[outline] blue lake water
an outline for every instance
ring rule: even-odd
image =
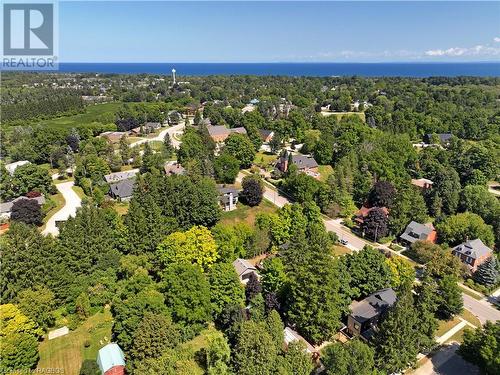
[[[59,72],[107,73],[138,74],[142,73],[159,74],[170,74],[172,67],[176,69],[178,75],[270,75],[293,76],[350,76],[354,75],[372,77],[400,76],[405,77],[454,76],[500,76],[500,62],[485,62],[481,63],[59,63]]]

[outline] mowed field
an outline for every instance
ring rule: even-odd
[[[90,105],[85,108],[85,112],[80,114],[55,118],[47,120],[40,120],[39,125],[55,128],[64,129],[79,126],[84,126],[96,122],[103,123],[101,124],[113,123],[115,118],[115,113],[120,107],[122,103],[117,102]]]
[[[90,317],[75,330],[66,335],[49,341],[47,337],[39,346],[40,359],[37,368],[40,373],[43,373],[44,369],[62,369],[64,374],[73,375],[79,374],[80,368],[83,360],[87,359],[96,360],[98,350],[111,340],[112,316],[110,311],[107,307],[104,312],[100,312]],[[91,345],[85,347],[86,342]]]

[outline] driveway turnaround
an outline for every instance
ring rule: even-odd
[[[179,125],[172,126],[162,131],[155,137],[142,139],[131,143],[129,147],[134,147],[139,145],[145,143],[153,141],[159,141],[163,142],[164,138],[167,133],[170,135],[171,142],[174,148],[178,149],[181,142],[178,139],[182,134],[184,130],[185,126],[184,124],[177,124]],[[176,137],[173,136],[176,135]]]
[[[64,182],[65,183],[56,184],[56,187],[63,196],[65,200],[65,205],[49,219],[44,230],[43,230],[42,234],[46,235],[51,234],[55,236],[59,234],[59,230],[56,226],[56,222],[68,220],[69,217],[75,217],[77,208],[81,207],[81,199],[72,188],[74,185],[74,181]]]

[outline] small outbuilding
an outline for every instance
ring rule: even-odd
[[[118,344],[114,343],[110,343],[105,346],[99,350],[97,358],[97,363],[102,374],[105,375],[125,375],[125,359],[124,354]]]
[[[238,258],[233,263],[233,265],[241,283],[246,284],[248,281],[252,273],[258,276],[257,272],[257,268],[254,266],[248,261],[244,259]]]

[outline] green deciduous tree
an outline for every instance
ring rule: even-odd
[[[214,166],[215,175],[216,179],[219,183],[228,184],[232,184],[237,176],[240,168],[240,163],[238,159],[228,153],[223,153],[215,159]]]
[[[162,273],[162,290],[164,294],[167,307],[171,313],[173,320],[185,328],[191,326],[193,332],[199,331],[207,322],[211,320],[211,314],[210,287],[206,279],[199,266],[186,263],[177,264],[173,263],[166,269]]]
[[[223,152],[233,156],[239,161],[242,168],[249,168],[252,164],[256,152],[253,144],[247,136],[244,134],[233,133],[226,139],[224,149],[223,147]]]
[[[205,356],[207,371],[208,375],[230,375],[229,366],[231,351],[227,340],[221,332],[217,331],[214,331],[207,335],[206,334],[207,345],[205,352]]]
[[[474,239],[479,238],[488,246],[492,246],[494,242],[494,236],[492,226],[485,224],[484,220],[479,215],[469,212],[465,212],[448,217],[436,227],[439,235],[438,237],[441,242],[447,243],[450,245],[457,245],[464,242],[468,239]]]
[[[306,345],[301,341],[296,341],[296,340],[289,343],[284,357],[280,358],[278,370],[278,374],[283,375],[310,375],[314,369],[314,365],[312,361],[311,356],[306,350]]]
[[[233,266],[229,263],[216,263],[211,269],[208,275],[210,286],[210,297],[212,305],[212,309],[215,319],[219,316],[226,307],[230,305],[243,306],[245,301],[245,296],[244,289],[241,284]]]
[[[16,370],[28,370],[34,367],[38,360],[38,339],[41,335],[41,330],[36,328],[36,323],[27,317],[13,304],[0,305],[0,339],[2,343],[0,347],[0,355],[2,359],[0,366],[0,371],[6,373]]]
[[[356,339],[344,344],[339,342],[327,345],[322,351],[322,362],[325,367],[325,374],[330,375],[349,375],[353,374],[366,375],[372,375],[376,374],[374,360],[374,350],[362,341]]]
[[[351,276],[351,289],[353,298],[363,298],[376,291],[387,287],[391,285],[391,281],[392,273],[384,255],[378,251],[369,246],[365,246],[361,251],[349,255],[347,259],[347,265],[348,271]]]
[[[498,374],[500,370],[500,323],[487,322],[483,328],[479,328],[474,331],[468,330],[465,331],[463,339],[463,343],[460,347],[458,353],[466,360],[479,366],[484,373],[490,375]]]
[[[438,286],[439,304],[438,309],[439,315],[447,319],[451,318],[455,315],[461,313],[463,306],[463,301],[462,294],[461,290],[457,284],[459,280],[456,276],[452,275],[445,275],[442,279],[438,280]]]
[[[175,232],[171,234],[163,241],[158,245],[157,256],[160,264],[164,267],[172,263],[185,262],[199,265],[203,271],[207,271],[218,258],[217,247],[211,232],[206,227],[200,226],[195,226],[184,232]]]
[[[270,375],[275,374],[276,365],[278,354],[271,335],[267,332],[267,328],[264,323],[258,323],[254,321],[247,321],[242,323],[241,328],[238,335],[234,352],[234,362],[237,373],[243,375],[253,375],[257,374],[264,375]]]
[[[43,329],[50,327],[55,323],[55,319],[53,313],[55,306],[55,297],[53,292],[45,286],[37,285],[32,288],[21,291],[17,297],[17,305],[23,313],[34,321]]]

